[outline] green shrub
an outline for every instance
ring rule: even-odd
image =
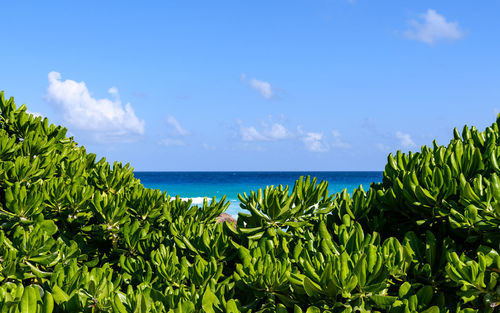
[[[424,147],[417,153],[389,155],[382,183],[372,184],[366,193],[360,186],[351,195],[344,191],[329,195],[328,183],[300,177],[293,186],[271,186],[239,196],[242,208],[249,213],[239,213],[237,225],[216,223],[216,219],[229,205],[225,199],[206,201],[199,206],[159,191],[144,188],[129,165],[98,160],[66,135],[66,129],[49,124],[47,119],[28,114],[24,105],[17,108],[13,99],[6,100],[1,92],[0,97],[0,312],[342,312],[439,313],[494,312],[500,303],[500,168],[497,161],[500,156],[500,119],[483,132],[465,127],[461,134],[457,130],[448,146]]]

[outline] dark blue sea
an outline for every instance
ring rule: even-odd
[[[352,193],[353,189],[362,185],[366,191],[372,182],[382,182],[382,172],[363,172],[357,171],[355,172],[134,172],[135,176],[140,179],[141,183],[146,187],[166,191],[169,195],[174,196],[178,195],[182,198],[189,198],[193,199],[193,204],[198,204],[202,203],[204,197],[220,199],[224,194],[231,203],[231,204],[226,212],[234,216],[241,211],[237,195],[244,192],[248,193],[270,185],[290,185],[291,190],[294,183],[300,176],[308,176],[317,177],[318,181],[325,180],[329,182],[329,194],[339,192],[346,188],[349,193]]]

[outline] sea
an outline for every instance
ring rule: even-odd
[[[303,172],[135,172],[134,174],[145,187],[166,191],[168,195],[174,197],[178,195],[185,199],[192,199],[193,205],[202,204],[205,197],[209,198],[209,202],[214,196],[219,200],[225,195],[231,204],[225,212],[235,217],[242,211],[237,195],[244,192],[249,193],[268,186],[289,185],[291,190],[296,180],[301,176],[307,176],[316,177],[318,182],[323,180],[328,181],[330,195],[345,189],[350,193],[361,184],[366,191],[372,182],[382,182],[382,172],[350,171],[322,172]]]

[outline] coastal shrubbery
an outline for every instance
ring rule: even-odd
[[[382,183],[373,183],[366,192],[360,187],[351,193],[328,194],[328,183],[300,177],[293,187],[274,186],[239,196],[245,213],[240,213],[236,227],[229,223],[216,224],[216,219],[229,206],[225,199],[206,201],[200,206],[142,186],[130,166],[115,162],[112,167],[103,159],[99,161],[66,136],[66,129],[49,124],[47,119],[27,114],[25,105],[17,108],[12,98],[6,101],[2,92],[0,99],[0,312],[325,312],[457,313],[494,312],[500,303],[500,213],[499,120],[483,132],[465,127],[461,134],[456,130],[449,146],[424,147],[417,153],[389,155]]]

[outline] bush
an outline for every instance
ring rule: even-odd
[[[332,196],[328,191],[328,183],[300,177],[292,188],[279,186],[240,195],[241,207],[249,213],[240,213],[236,227],[229,223],[218,224],[215,219],[229,207],[225,199],[206,201],[200,206],[142,186],[128,164],[115,163],[111,167],[104,159],[98,160],[66,135],[66,129],[27,113],[24,105],[17,108],[13,99],[6,100],[0,93],[0,312],[374,312],[458,312],[494,312],[500,301],[500,287],[497,282],[500,271],[500,213],[499,120],[483,132],[465,127],[461,134],[457,130],[448,146],[423,147],[416,153],[389,155],[382,183],[372,184],[366,193],[360,186],[350,196],[345,190]]]

